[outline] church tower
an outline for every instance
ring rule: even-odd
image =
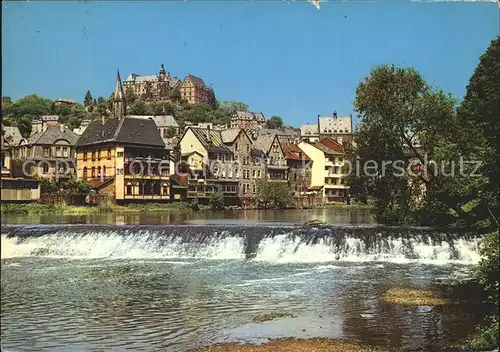
[[[118,119],[122,119],[126,114],[126,105],[125,96],[119,70],[117,70],[116,85],[114,94],[113,98],[113,117]]]

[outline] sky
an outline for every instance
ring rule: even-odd
[[[368,75],[373,65],[385,63],[415,67],[431,85],[438,87],[460,99],[464,96],[467,83],[481,55],[500,31],[500,9],[497,3],[374,1],[333,1],[321,3],[320,11],[307,2],[258,1],[182,1],[177,2],[135,1],[2,2],[2,96],[9,96],[16,100],[25,95],[34,93],[53,99],[68,97],[82,102],[87,89],[94,97],[107,96],[113,91],[117,68],[124,79],[132,72],[141,75],[156,74],[163,63],[172,76],[182,78],[189,73],[199,77],[212,86],[219,100],[233,100],[246,102],[252,111],[261,111],[268,117],[278,114],[286,123],[298,126],[307,122],[315,122],[317,115],[330,116],[335,109],[340,116],[355,114],[353,106],[357,84]]]

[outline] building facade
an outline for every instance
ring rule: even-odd
[[[118,203],[141,201],[170,201],[170,151],[166,149],[155,122],[150,119],[131,117],[126,115],[125,97],[118,73],[113,104],[113,117],[102,121],[92,121],[85,130],[79,139],[77,145],[77,179],[87,180],[102,194],[106,194],[112,200]]]
[[[21,160],[26,171],[33,175],[45,178],[53,178],[57,181],[65,180],[74,176],[76,172],[75,155],[75,149],[79,136],[62,124],[55,125],[49,124],[44,124],[43,129],[26,139],[22,139],[14,154],[15,159]]]
[[[181,98],[185,100],[190,104],[204,103],[208,103],[213,97],[213,91],[205,85],[204,81],[201,78],[188,74],[185,78],[180,85],[180,90]]]
[[[169,72],[165,70],[163,63],[158,73],[159,74],[141,76],[133,73],[131,73],[123,83],[125,90],[130,89],[140,98],[149,101],[162,101],[169,100],[173,89],[181,84],[180,80],[175,77],[171,77]]]
[[[259,112],[239,111],[235,111],[231,117],[231,128],[244,129],[249,129],[261,127],[265,124],[265,118],[263,113]]]

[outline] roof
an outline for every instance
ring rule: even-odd
[[[40,119],[42,121],[57,121],[59,120],[59,116],[57,115],[43,115],[45,116],[41,116]]]
[[[343,117],[319,117],[319,133],[352,133],[352,118],[349,116],[345,116]]]
[[[316,148],[328,154],[341,155],[345,154],[343,146],[339,144],[339,143],[328,138],[324,138],[319,142],[317,142],[313,144]]]
[[[264,116],[262,112],[254,112],[246,111],[238,110],[240,111],[236,111],[232,118],[233,119],[253,120],[264,122],[265,120]]]
[[[185,81],[188,79],[190,79],[195,85],[199,85],[205,87],[205,85],[204,81],[200,78],[190,74],[186,75],[184,82]]]
[[[3,139],[6,144],[10,146],[18,146],[23,138],[18,127],[12,126],[3,126],[2,124],[2,128],[4,132],[4,134]]]
[[[331,149],[342,153],[344,152],[344,148],[341,144],[336,141],[329,138],[324,138],[320,140],[319,143]]]
[[[157,81],[158,79],[158,75],[146,75],[142,76],[135,74],[132,73],[127,77],[126,82],[134,81],[138,83],[142,82],[153,81]]]
[[[251,157],[258,158],[264,158],[265,156],[265,152],[263,150],[256,148],[252,148],[250,153]]]
[[[154,121],[157,127],[179,127],[179,126],[176,121],[172,115],[160,115],[156,116],[152,115],[126,115],[129,117],[138,118],[149,119]]]
[[[289,143],[283,143],[281,144],[285,155],[285,158],[291,160],[298,160],[309,161],[310,159],[306,153],[295,144]]]
[[[305,124],[301,126],[300,131],[301,129],[301,134],[302,136],[307,135],[317,135],[318,133],[318,125],[316,124]]]
[[[224,144],[222,138],[221,131],[194,127],[189,127],[188,130],[191,130],[207,151],[215,153],[226,153],[226,151],[230,153],[230,151]]]
[[[300,135],[300,130],[292,128],[288,128],[270,129],[263,128],[256,131],[260,134],[276,134],[279,136],[284,136],[297,137],[297,135]]]
[[[131,144],[164,148],[165,145],[153,120],[127,116],[121,119],[110,118],[103,124],[99,121],[93,121],[86,129],[78,141],[77,146],[82,146],[112,142],[116,143]]]
[[[276,134],[272,135],[270,134],[267,134],[263,135],[259,135],[255,141],[254,144],[257,149],[261,149],[263,151],[267,153],[270,150],[274,140],[276,138]]]
[[[239,134],[241,130],[240,129],[236,129],[232,128],[234,129],[229,129],[223,130],[221,131],[221,135],[223,143],[232,143],[236,139]]]
[[[41,131],[31,136],[27,140],[27,145],[52,145],[55,141],[63,139],[68,141],[72,145],[76,144],[80,136],[64,126],[58,125],[60,126],[47,126],[46,131]]]

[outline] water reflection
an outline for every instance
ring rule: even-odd
[[[187,213],[163,213],[159,212],[131,214],[103,213],[82,215],[36,214],[24,215],[10,214],[2,215],[2,223],[23,224],[95,224],[118,225],[137,225],[141,224],[148,225],[173,224],[226,224],[281,223],[301,224],[309,220],[315,219],[334,224],[370,224],[374,223],[367,208],[339,208],[292,210],[242,210],[206,211]]]

